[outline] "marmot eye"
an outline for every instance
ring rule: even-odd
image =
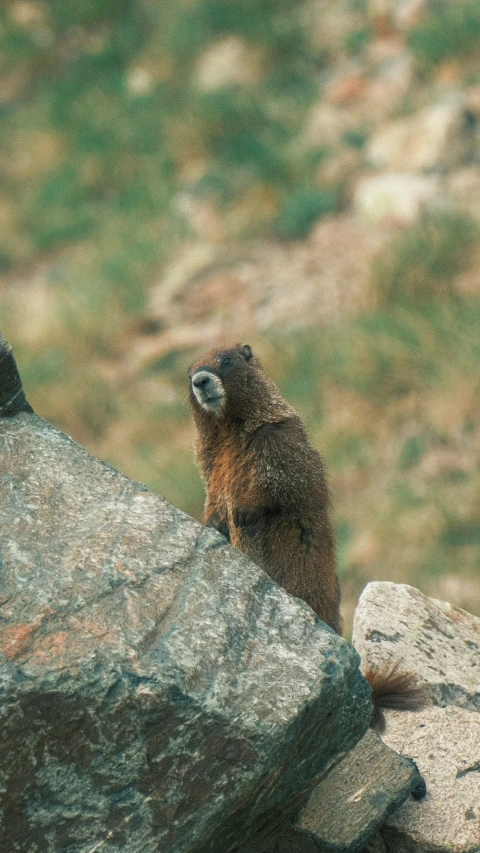
[[[227,356],[223,358],[221,362],[221,367],[227,367],[231,365],[232,361],[233,360],[229,357]]]

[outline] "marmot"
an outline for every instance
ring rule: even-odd
[[[324,467],[320,454],[312,447],[299,414],[281,396],[277,387],[265,373],[250,346],[239,344],[229,349],[215,349],[195,361],[189,369],[191,406],[196,426],[196,452],[206,485],[207,494],[204,512],[204,523],[217,529],[290,593],[305,600],[325,623],[341,635],[340,590],[336,569],[334,538],[329,513],[329,496]],[[384,728],[383,708],[417,710],[425,705],[425,693],[413,674],[402,671],[397,661],[381,672],[361,667],[371,686],[374,709],[371,725],[380,731]],[[423,787],[417,796],[425,794]]]
[[[212,350],[190,366],[190,399],[197,430],[196,450],[207,488],[204,523],[218,529],[290,593],[305,600],[325,623],[340,634],[340,589],[336,571],[334,537],[329,515],[329,497],[323,462],[319,453],[312,447],[299,414],[281,397],[280,392],[264,371],[249,345],[237,345],[231,349]]]

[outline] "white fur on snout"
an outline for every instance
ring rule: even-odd
[[[207,370],[200,370],[195,372],[191,379],[192,387],[193,392],[200,406],[205,410],[214,414],[220,414],[225,404],[226,393],[221,378]],[[195,380],[203,384],[194,384]]]

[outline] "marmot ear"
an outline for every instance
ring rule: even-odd
[[[251,347],[248,345],[244,345],[242,348],[243,353],[246,361],[249,362],[253,357],[253,353]]]

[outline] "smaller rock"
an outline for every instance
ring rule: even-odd
[[[416,674],[432,703],[438,705],[454,705],[480,711],[480,619],[451,604],[427,597],[414,587],[386,582],[375,582],[367,585],[360,598],[355,615],[353,633],[353,643],[366,667],[383,670],[391,662],[399,661],[401,666]]]
[[[385,846],[385,853],[424,853],[429,850],[438,853],[473,853],[479,850],[480,798],[480,714],[455,707],[440,708],[432,707],[416,713],[387,711],[387,729],[384,739],[391,748],[400,750],[416,762],[427,784],[427,796],[421,801],[410,800],[388,818],[380,834]]]
[[[361,848],[384,822],[387,816],[396,810],[422,782],[419,772],[414,762],[401,756],[386,746],[375,732],[370,729],[355,748],[349,752],[343,760],[333,768],[313,791],[297,823],[297,829],[315,838],[319,845],[319,849],[327,849],[332,853],[353,853]]]
[[[436,177],[403,172],[363,176],[357,183],[354,191],[353,206],[356,213],[360,218],[369,223],[387,223],[410,224],[414,222],[427,210],[435,206],[438,189],[438,181]]]

